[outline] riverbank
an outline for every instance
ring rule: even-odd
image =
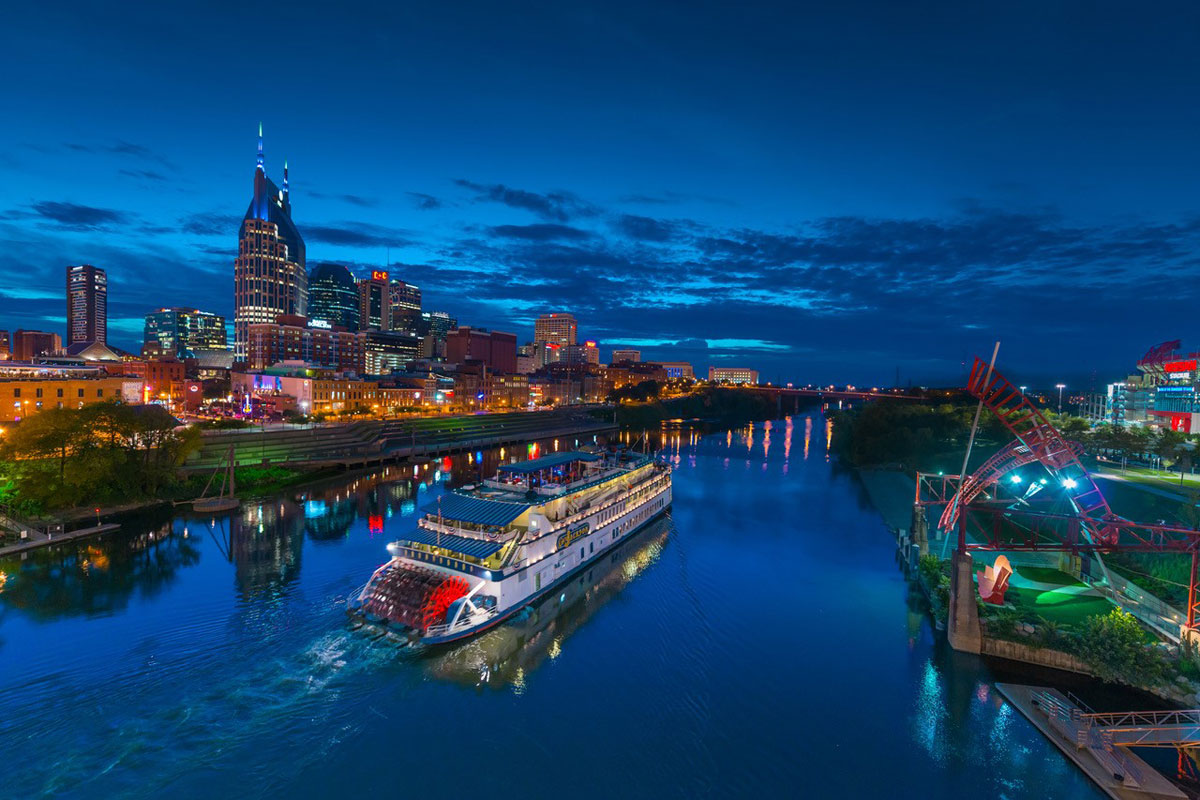
[[[1049,668],[1099,679],[1096,668],[1080,655],[1053,645],[1068,640],[1067,618],[1075,604],[1082,603],[1088,607],[1079,613],[1117,608],[1081,583],[1078,588],[1095,594],[1096,603],[1088,605],[1088,597],[1075,597],[1069,584],[1044,583],[1058,573],[1068,580],[1060,554],[1012,554],[1017,571],[1006,607],[979,606],[993,615],[981,619],[982,645],[981,655],[1034,666]],[[871,506],[878,512],[896,540],[901,566],[909,580],[928,603],[932,620],[939,631],[945,629],[949,581],[946,563],[940,557],[942,539],[934,540],[923,549],[911,538],[915,481],[902,471],[864,470],[855,471]],[[1200,707],[1200,684],[1173,670],[1156,683],[1121,682],[1121,684],[1182,707]],[[1063,598],[1040,605],[1039,596],[1023,597],[1025,592],[1063,594]],[[1175,653],[1175,662],[1188,656]],[[1022,577],[1023,572],[1034,577]]]

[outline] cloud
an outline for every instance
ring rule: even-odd
[[[336,200],[360,207],[368,208],[378,206],[379,202],[377,198],[345,193],[336,193],[332,194],[313,191],[309,191],[309,196],[318,199],[329,199]]]
[[[12,210],[4,216],[10,219],[33,218],[52,223],[65,229],[78,231],[97,230],[110,226],[128,222],[132,218],[126,212],[63,201],[39,201],[29,205],[26,210]]]
[[[64,142],[60,147],[70,151],[89,154],[104,153],[115,154],[157,163],[175,170],[175,165],[163,155],[145,146],[122,140],[118,140],[114,142],[102,144],[91,144],[76,142]],[[45,152],[54,149],[43,145],[27,144],[30,148]]]
[[[405,192],[412,201],[415,207],[421,210],[434,210],[442,207],[443,203],[440,199],[434,196],[417,192]]]
[[[407,232],[400,230],[367,223],[342,222],[323,225],[300,225],[300,232],[306,242],[312,242],[351,247],[399,247],[410,243]]]
[[[565,225],[550,223],[542,223],[526,225],[504,225],[492,227],[487,230],[494,236],[504,238],[537,241],[564,240],[579,240],[592,238],[593,234],[587,231]]]
[[[574,194],[562,191],[546,193],[539,193],[514,188],[501,184],[483,185],[459,178],[454,184],[475,192],[475,202],[496,202],[510,207],[529,211],[545,219],[560,222],[566,222],[573,216],[591,216],[598,212],[595,207],[581,200]]]
[[[217,211],[197,212],[184,217],[179,220],[179,228],[185,233],[204,236],[217,235],[236,237],[240,224],[240,218],[233,215]]]
[[[161,173],[153,170],[141,169],[120,169],[117,174],[127,177],[144,179],[156,181],[166,181],[170,179]]]
[[[623,214],[612,221],[612,227],[619,232],[632,239],[656,242],[667,242],[674,238],[679,232],[679,226],[674,223],[642,216]]]

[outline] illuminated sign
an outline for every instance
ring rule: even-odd
[[[586,341],[586,346],[590,348],[595,348],[596,346],[596,342],[594,341]]]
[[[1175,380],[1190,380],[1192,376],[1193,372],[1171,372],[1167,374],[1168,379]]]
[[[1167,372],[1184,372],[1195,371],[1197,367],[1197,358],[1177,361],[1167,362],[1163,365],[1163,369]]]
[[[327,330],[332,328],[332,324],[330,322],[320,319],[309,319],[309,327],[314,328],[327,329]]]
[[[589,531],[589,527],[588,523],[584,522],[569,531],[562,534],[557,538],[556,543],[557,549],[562,550],[569,546],[575,541],[587,535]]]
[[[376,270],[371,273],[372,280],[376,280],[387,281],[389,277],[389,273],[385,271]]]

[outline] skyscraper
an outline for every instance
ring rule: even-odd
[[[224,316],[186,307],[162,308],[146,315],[144,323],[144,344],[163,354],[188,356],[198,350],[228,350],[226,323]]]
[[[419,287],[396,278],[392,278],[390,282],[391,322],[391,329],[412,332],[418,332],[421,321],[421,291]]]
[[[535,322],[535,328],[534,343],[539,344],[549,344],[561,346],[577,344],[577,323],[575,317],[568,313],[549,313],[540,315]]]
[[[391,329],[391,312],[392,308],[389,286],[388,271],[374,270],[369,277],[361,279],[358,283],[359,304],[359,326],[361,330],[379,330],[386,331]]]
[[[304,242],[292,221],[286,161],[284,167],[282,191],[267,177],[264,164],[262,130],[260,124],[253,196],[240,228],[238,256],[235,261],[235,357],[246,359],[249,324],[274,322],[279,315],[304,315],[307,311],[307,278]]]
[[[312,323],[322,322],[354,332],[358,331],[360,323],[360,308],[357,284],[353,276],[344,265],[333,263],[321,263],[314,268],[309,278],[309,292],[308,317]]]
[[[67,344],[99,342],[105,344],[107,329],[107,278],[104,270],[87,264],[66,267],[67,324]]]

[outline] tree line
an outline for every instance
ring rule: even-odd
[[[0,448],[0,498],[26,516],[71,507],[123,503],[156,496],[177,483],[176,469],[199,444],[200,430],[184,426],[161,406],[108,402],[89,405],[79,409],[49,408],[30,416],[6,430]]]

